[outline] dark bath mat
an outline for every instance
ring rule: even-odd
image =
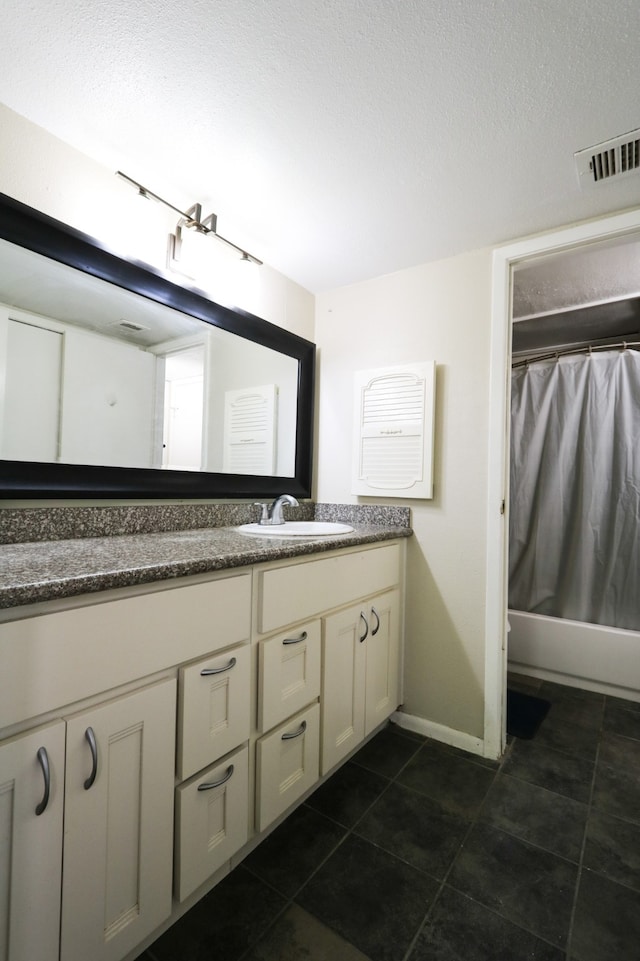
[[[521,739],[533,739],[540,725],[546,716],[551,705],[549,701],[513,690],[507,689],[507,733]]]

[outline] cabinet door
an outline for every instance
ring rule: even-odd
[[[394,590],[379,596],[367,604],[365,612],[369,628],[369,632],[364,644],[366,648],[365,724],[365,736],[388,718],[399,705],[399,592]]]
[[[318,780],[319,758],[319,706],[317,702],[257,741],[256,793],[256,816],[258,831],[263,830],[309,789]]]
[[[324,618],[322,689],[322,750],[321,770],[324,775],[351,751],[364,738],[366,640],[369,632],[367,609],[364,605],[356,605]]]
[[[250,704],[248,693],[250,686],[250,649],[248,644],[205,659],[180,670],[179,675],[180,701],[178,721],[178,743],[177,772],[179,780],[184,780],[249,739],[250,727]]]
[[[64,746],[65,723],[58,721],[0,744],[0,960],[5,961],[58,961],[63,826]],[[49,783],[48,799],[45,806],[45,780],[47,776]]]
[[[98,706],[67,719],[67,764],[65,788],[65,834],[62,896],[61,961],[117,961],[157,927],[171,911],[176,680],[167,680]]]
[[[259,649],[258,727],[261,732],[267,731],[318,698],[320,690],[321,640],[320,620],[300,625],[289,631],[261,642]]]
[[[226,757],[222,762],[208,768],[176,789],[175,894],[178,901],[182,901],[205,881],[240,849],[248,838],[248,750],[246,746]]]

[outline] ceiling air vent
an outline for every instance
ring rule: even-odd
[[[109,326],[118,328],[124,331],[132,333],[137,333],[149,330],[149,327],[140,324],[136,322],[129,321],[124,319],[121,319],[109,325]]]
[[[640,130],[635,130],[611,140],[582,150],[574,154],[579,179],[581,186],[593,186],[599,183],[626,175],[640,170]]]

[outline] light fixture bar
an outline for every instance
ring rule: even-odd
[[[116,171],[116,175],[137,189],[140,196],[158,202],[179,214],[184,226],[195,229],[201,233],[211,235],[240,254],[244,260],[260,266],[263,262],[217,232],[216,226],[217,220],[216,215],[212,214],[201,220],[201,205],[196,203],[187,211],[182,210],[139,183],[121,171]]]

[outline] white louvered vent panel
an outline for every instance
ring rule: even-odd
[[[580,151],[574,154],[579,179],[581,186],[595,186],[596,184],[636,172],[640,169],[640,130],[635,130],[614,139]]]
[[[405,497],[432,497],[433,420],[435,365],[432,361],[400,367],[357,372],[355,376],[354,415],[354,455],[352,492],[358,494],[372,494],[383,491],[392,496]]]
[[[223,461],[224,472],[262,475],[275,473],[277,406],[277,385],[266,385],[258,387],[225,392],[224,450]]]
[[[414,376],[404,375],[402,376],[390,376],[374,380],[369,388],[364,391],[363,412],[363,424],[373,426],[393,420],[404,423],[421,422],[424,410],[424,382],[419,380]]]
[[[418,433],[412,437],[401,436],[388,438],[370,437],[362,437],[361,464],[361,476],[371,488],[379,490],[406,490],[412,488],[423,479],[423,470],[424,466],[422,433]]]
[[[265,473],[264,469],[264,465],[267,453],[265,445],[255,444],[245,446],[241,445],[234,445],[231,451],[228,466],[225,466],[225,472],[244,474],[255,474],[260,475]]]

